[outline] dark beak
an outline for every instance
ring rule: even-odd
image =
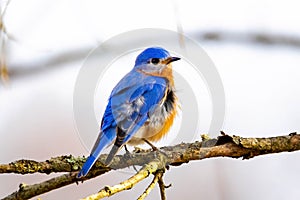
[[[166,64],[170,64],[170,63],[181,59],[182,58],[176,57],[170,57],[165,60]]]

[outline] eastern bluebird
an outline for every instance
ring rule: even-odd
[[[87,174],[97,159],[104,148],[114,143],[104,164],[109,165],[117,152],[126,144],[133,145],[158,141],[168,132],[172,124],[177,113],[178,106],[174,83],[171,63],[181,59],[177,57],[171,57],[168,51],[159,47],[151,47],[140,53],[136,59],[134,67],[130,72],[121,79],[111,92],[105,112],[103,116],[99,135],[90,155],[84,164],[77,176],[79,178]]]

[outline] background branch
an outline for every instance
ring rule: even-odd
[[[230,31],[214,30],[207,30],[205,31],[201,31],[194,33],[189,34],[194,38],[202,42],[212,42],[210,41],[221,43],[228,42],[232,42],[244,44],[264,45],[268,46],[273,45],[292,47],[297,49],[300,48],[300,37],[296,36],[280,34],[276,34],[260,32],[245,32],[247,33]],[[95,46],[82,46],[81,48],[64,51],[57,51],[52,54],[46,54],[43,60],[39,56],[37,60],[33,60],[27,63],[18,63],[9,65],[9,76],[11,79],[15,79],[28,76],[36,75],[42,73],[46,73],[53,69],[59,68],[63,68],[64,65],[77,62],[83,60]],[[10,46],[7,44],[1,48],[7,48]],[[108,53],[113,51],[113,49],[107,49]],[[0,34],[5,32],[0,30]],[[168,42],[168,37],[164,39]]]
[[[299,48],[300,46],[300,37],[295,35],[293,36],[291,35],[277,34],[265,32],[245,32],[247,33],[230,31],[213,30],[209,30],[211,31],[206,31],[200,32],[193,34],[195,37],[201,41],[207,41],[228,42],[233,42],[244,43],[260,45],[274,45],[287,46],[295,48]]]

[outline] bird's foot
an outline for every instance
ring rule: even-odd
[[[145,143],[146,142],[152,149],[152,150],[160,153],[167,157],[167,154],[152,144],[152,143],[145,139],[143,139]]]
[[[125,158],[128,159],[132,159],[133,158],[132,153],[128,150],[126,145],[124,146],[126,153],[124,155]],[[138,171],[135,165],[132,165],[133,168],[137,173]]]
[[[147,143],[152,149],[154,151],[158,151],[159,149],[150,142],[148,140],[144,139],[142,140]]]

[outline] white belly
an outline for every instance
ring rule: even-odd
[[[146,140],[151,137],[158,133],[164,126],[165,122],[165,120],[168,116],[170,114],[166,111],[164,106],[159,106],[150,117],[151,118],[147,121],[145,123],[137,132],[128,142],[129,145],[134,145],[132,146],[138,145],[144,143],[143,139],[147,139]]]

